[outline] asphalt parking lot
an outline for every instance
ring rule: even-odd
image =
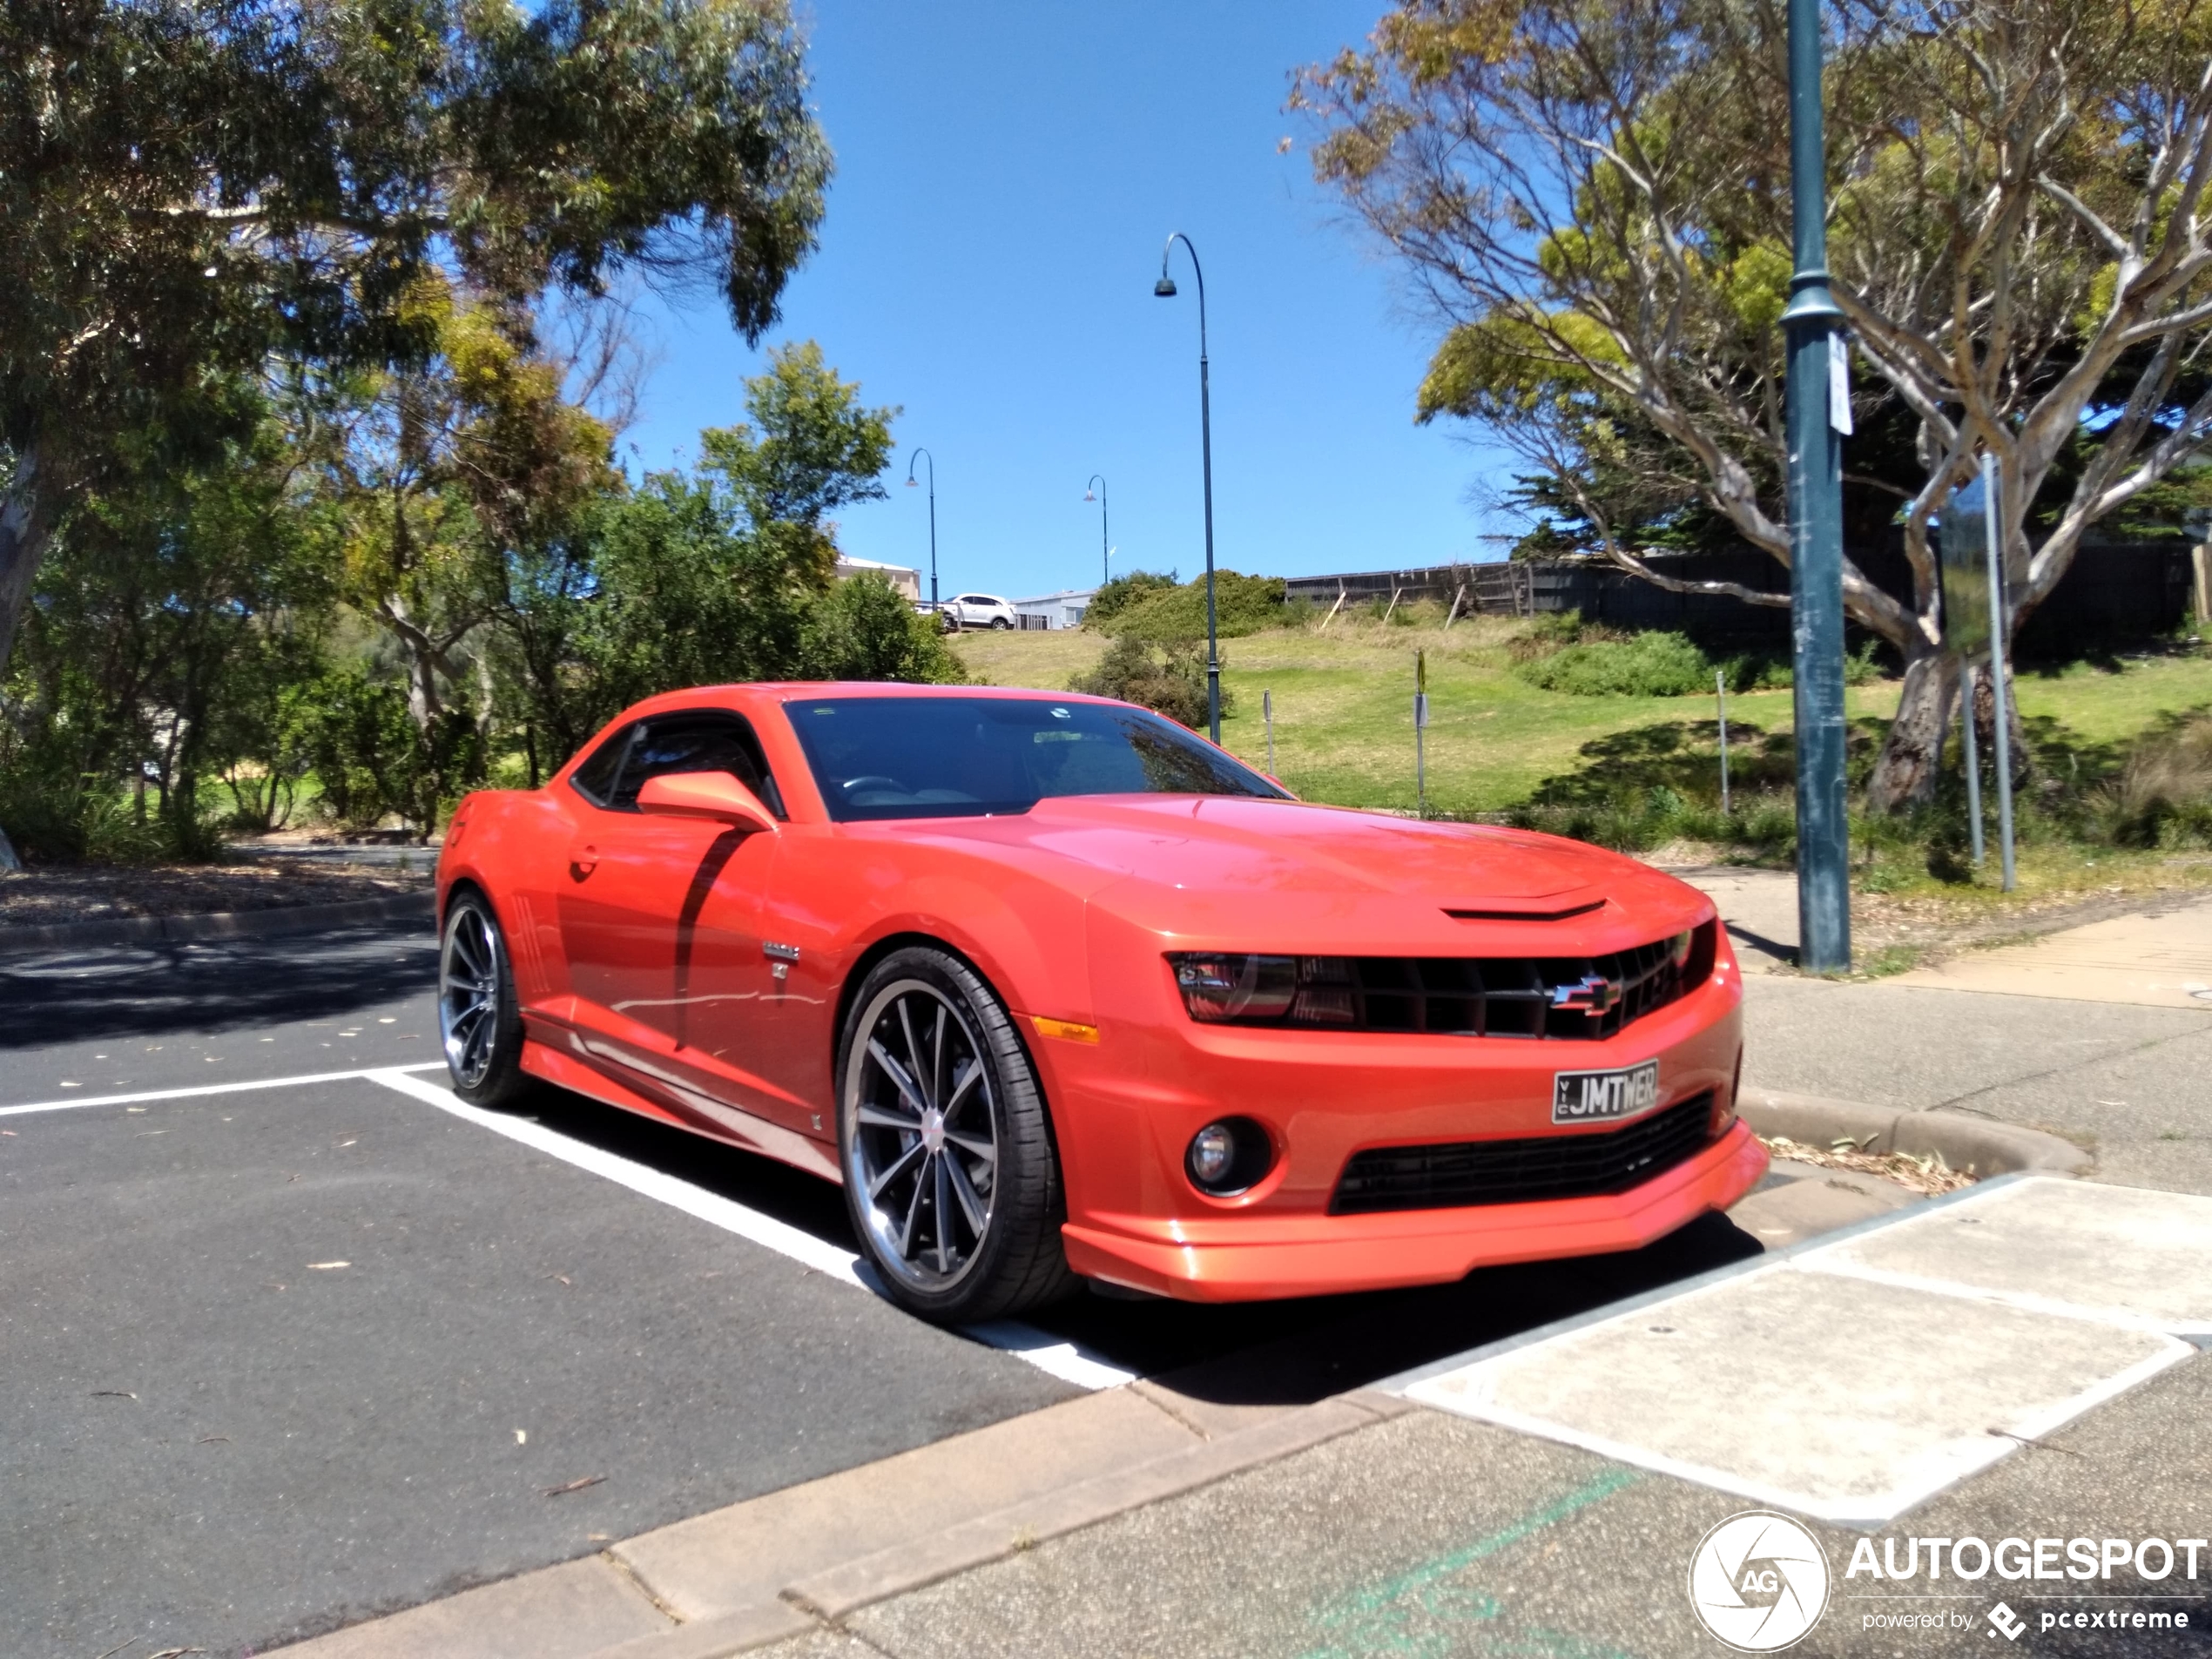
[[[17,1406],[0,1460],[0,1653],[96,1657],[118,1646],[254,1651],[595,1549],[651,1527],[1023,1413],[1135,1373],[1222,1406],[1304,1403],[1757,1252],[1757,1243],[1716,1217],[1638,1255],[1501,1271],[1437,1290],[1224,1309],[1082,1298],[1035,1328],[994,1329],[981,1340],[918,1324],[867,1291],[835,1190],[777,1166],[561,1095],[504,1122],[461,1108],[437,1087],[430,941],[408,930],[364,930],[0,961],[0,1386]]]

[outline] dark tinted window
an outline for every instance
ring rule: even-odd
[[[615,810],[633,811],[643,783],[656,776],[723,771],[737,776],[779,819],[788,815],[751,725],[737,715],[709,712],[658,716],[643,723],[613,795],[605,803]]]
[[[1090,704],[1024,698],[873,697],[795,702],[786,706],[832,817],[841,821],[1023,812],[1045,797],[1127,793],[1167,793],[1287,798],[1265,779],[1171,722],[1143,711]]]
[[[617,772],[635,726],[623,726],[610,735],[571,775],[571,785],[596,804],[606,806],[610,798]]]

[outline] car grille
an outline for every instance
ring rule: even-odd
[[[1339,958],[1349,970],[1351,1015],[1339,1028],[1508,1037],[1602,1040],[1630,1022],[1677,999],[1710,974],[1714,948],[1710,921],[1694,932],[1688,962],[1677,968],[1666,940],[1595,958]],[[1561,993],[1588,990],[1579,1003],[1561,1001]]]
[[[1689,1159],[1709,1142],[1714,1096],[1709,1089],[1632,1124],[1608,1132],[1561,1134],[1540,1137],[1372,1149],[1359,1152],[1348,1162],[1330,1204],[1331,1214],[1353,1214],[1549,1200],[1622,1193]]]

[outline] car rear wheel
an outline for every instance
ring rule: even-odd
[[[1005,617],[997,617],[993,619],[990,625],[995,630],[1010,630],[1014,624]]]
[[[450,901],[441,945],[438,1005],[442,1045],[455,1092],[469,1103],[493,1108],[509,1105],[529,1091],[532,1081],[520,1068],[523,1028],[503,934],[489,900],[472,889],[460,894]]]
[[[927,1318],[957,1325],[1032,1309],[1074,1287],[1059,1238],[1065,1206],[1042,1092],[1004,1005],[971,967],[946,951],[918,947],[894,951],[873,968],[853,997],[838,1059],[840,1150],[848,1208],[864,1250],[894,1298]]]

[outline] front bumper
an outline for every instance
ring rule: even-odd
[[[1710,1211],[1725,1210],[1748,1192],[1767,1170],[1768,1154],[1740,1121],[1700,1153],[1635,1189],[1613,1196],[1357,1216],[1270,1215],[1261,1211],[1203,1217],[1101,1217],[1062,1228],[1069,1264],[1079,1274],[1180,1299],[1213,1301],[1291,1298],[1455,1281],[1478,1267],[1636,1249],[1654,1242]]]
[[[1252,1029],[1201,1025],[1143,996],[1138,974],[1116,976],[1131,993],[1101,1007],[1096,1044],[1038,1042],[1067,1181],[1066,1251],[1076,1272],[1153,1293],[1194,1300],[1262,1299],[1450,1282],[1480,1266],[1637,1249],[1744,1196],[1766,1170],[1765,1150],[1732,1116],[1741,1046],[1741,978],[1724,945],[1710,978],[1685,995],[1602,1040],[1518,1039]],[[1660,1110],[1707,1092],[1723,1109],[1720,1132],[1689,1157],[1629,1190],[1605,1195],[1332,1215],[1332,1198],[1349,1160],[1362,1149],[1604,1134],[1619,1125],[1555,1126],[1550,1119],[1555,1072],[1626,1068],[1656,1059],[1660,1065]],[[1266,1129],[1278,1153],[1272,1170],[1250,1191],[1224,1199],[1198,1193],[1183,1170],[1184,1150],[1202,1124],[1229,1113],[1252,1118]]]

